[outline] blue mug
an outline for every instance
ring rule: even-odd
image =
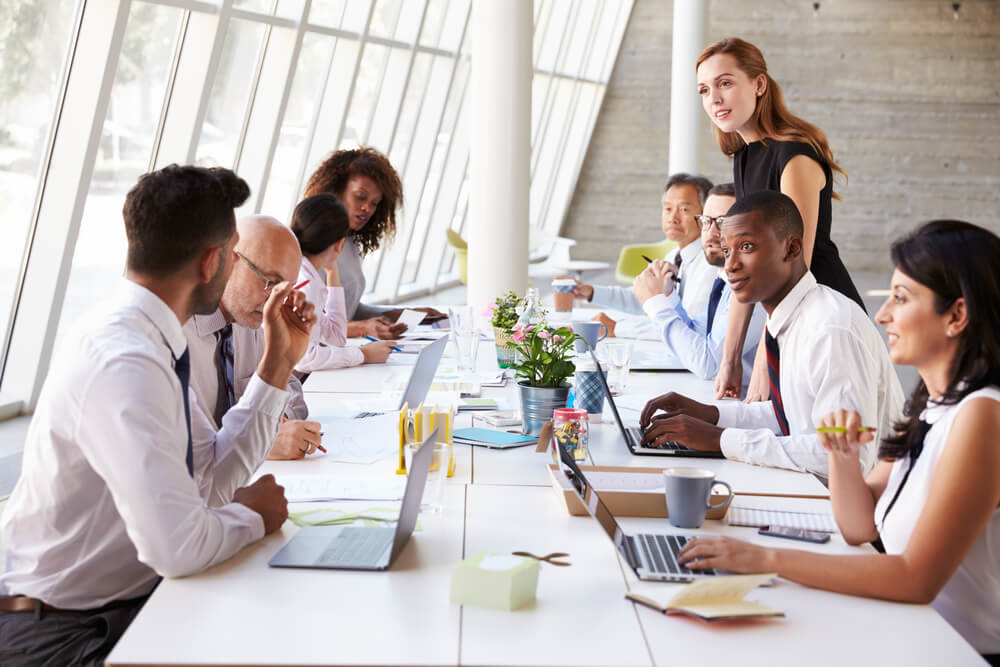
[[[596,321],[574,321],[572,325],[574,333],[584,340],[575,340],[575,350],[578,352],[586,352],[589,344],[589,349],[595,349],[598,342],[602,341],[607,337],[608,333],[607,327],[603,323]]]

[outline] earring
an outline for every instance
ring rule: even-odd
[[[948,337],[954,337],[955,333],[953,329],[949,327],[946,331],[947,338]]]

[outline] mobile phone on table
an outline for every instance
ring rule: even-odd
[[[830,540],[830,534],[823,532],[798,528],[779,526],[767,526],[759,529],[758,534],[763,535],[823,544]]]

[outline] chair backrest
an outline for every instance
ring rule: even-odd
[[[459,233],[453,229],[449,228],[446,231],[446,236],[448,245],[457,249],[467,249],[467,243]]]

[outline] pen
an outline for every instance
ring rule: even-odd
[[[327,450],[321,445],[323,444],[318,444],[317,447],[320,450],[324,453],[327,453]],[[283,424],[287,422],[287,418],[283,416],[282,419],[281,423]],[[321,437],[325,434],[322,431],[318,433]]]
[[[671,277],[674,282],[679,284],[681,281],[680,277],[675,274],[676,273],[671,273]],[[654,260],[645,255],[640,256],[648,263],[652,263]]]
[[[654,260],[645,255],[641,255],[642,258],[648,263],[652,263]]]
[[[379,339],[369,335],[366,335],[365,338],[373,342],[379,342]],[[396,346],[391,346],[391,350],[398,352],[402,352],[401,348],[400,348]]]
[[[846,433],[846,427],[838,426],[822,426],[816,428],[816,433]],[[862,426],[857,428],[858,432],[872,432],[877,431],[875,427]]]
[[[310,282],[310,279],[306,279],[293,287],[292,290],[297,290],[303,287]]]

